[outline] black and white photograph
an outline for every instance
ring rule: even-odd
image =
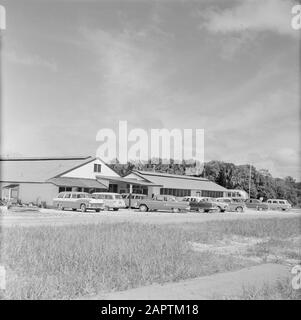
[[[112,316],[116,319],[161,316],[166,319],[176,316],[202,319],[202,300],[301,300],[301,112],[300,54],[301,26],[301,2],[294,0],[5,0],[0,1],[0,304],[15,300],[71,300],[76,303],[93,301],[97,306],[97,320]]]

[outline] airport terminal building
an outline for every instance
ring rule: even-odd
[[[14,158],[0,159],[0,177],[1,199],[19,200],[23,203],[45,204],[51,207],[53,198],[60,192],[65,191],[71,191],[98,192],[105,191],[121,193],[129,192],[146,194],[149,196],[161,194],[162,195],[172,195],[177,197],[192,196],[221,197],[225,195],[227,189],[207,179],[181,175],[175,175],[150,171],[139,171],[135,170],[126,176],[122,177],[99,158],[91,157],[57,157],[53,158]]]

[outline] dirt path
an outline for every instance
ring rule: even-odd
[[[48,209],[41,209],[40,212],[24,212],[24,213],[2,210],[2,214],[0,214],[0,226],[10,227],[13,226],[30,226],[53,225],[60,226],[64,225],[85,224],[106,223],[127,222],[150,223],[156,224],[185,223],[195,223],[216,220],[227,220],[263,218],[261,219],[277,217],[280,218],[301,216],[301,210],[296,210],[288,212],[280,212],[274,211],[262,212],[258,212],[254,210],[248,209],[243,213],[228,213],[201,214],[192,212],[184,214],[180,213],[158,212],[147,212],[145,213],[132,210],[121,210],[117,212],[110,211],[100,212],[101,213],[89,212],[84,213],[69,211],[60,211]]]
[[[101,300],[125,300],[129,299],[136,300],[177,300],[181,299],[186,300],[222,299],[228,296],[234,297],[242,293],[243,287],[261,288],[265,284],[274,284],[278,279],[291,277],[289,267],[278,264],[264,264],[256,266],[242,269],[238,271],[214,274],[214,275],[196,278],[175,283],[170,283],[162,285],[151,285],[124,291],[85,297],[82,299]]]

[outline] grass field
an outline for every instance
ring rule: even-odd
[[[133,223],[124,223],[44,227],[20,227],[2,228],[1,237],[4,241],[1,247],[1,264],[7,268],[7,288],[4,298],[11,299],[69,299],[76,298],[89,294],[118,290],[123,290],[153,283],[172,282],[229,270],[239,269],[255,263],[250,260],[232,255],[223,255],[208,251],[196,252],[190,247],[190,242],[212,243],[233,235],[248,237],[268,238],[265,250],[280,248],[284,251],[289,239],[300,235],[300,218],[287,218],[277,219],[234,220],[228,221],[211,221],[197,224],[167,225],[163,226]],[[300,257],[297,248],[294,252],[296,258]],[[258,248],[259,255],[263,248]]]

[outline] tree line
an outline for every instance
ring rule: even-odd
[[[195,164],[190,161],[182,161],[182,163],[176,163],[172,160],[167,164],[163,163],[160,158],[156,161],[150,160],[147,162],[129,162],[126,164],[121,164],[116,160],[110,164],[111,168],[118,172],[122,176],[124,176],[133,170],[152,171],[173,174],[183,175],[187,174],[199,177],[204,177],[228,189],[239,189],[249,192],[249,185],[250,165],[237,165],[230,163],[219,161],[210,161],[205,163],[202,170],[196,170]],[[270,198],[285,199],[296,206],[301,206],[301,182],[297,182],[290,176],[283,178],[275,178],[265,169],[258,170],[253,166],[251,166],[251,171],[250,192],[251,198],[262,198],[265,200]]]

